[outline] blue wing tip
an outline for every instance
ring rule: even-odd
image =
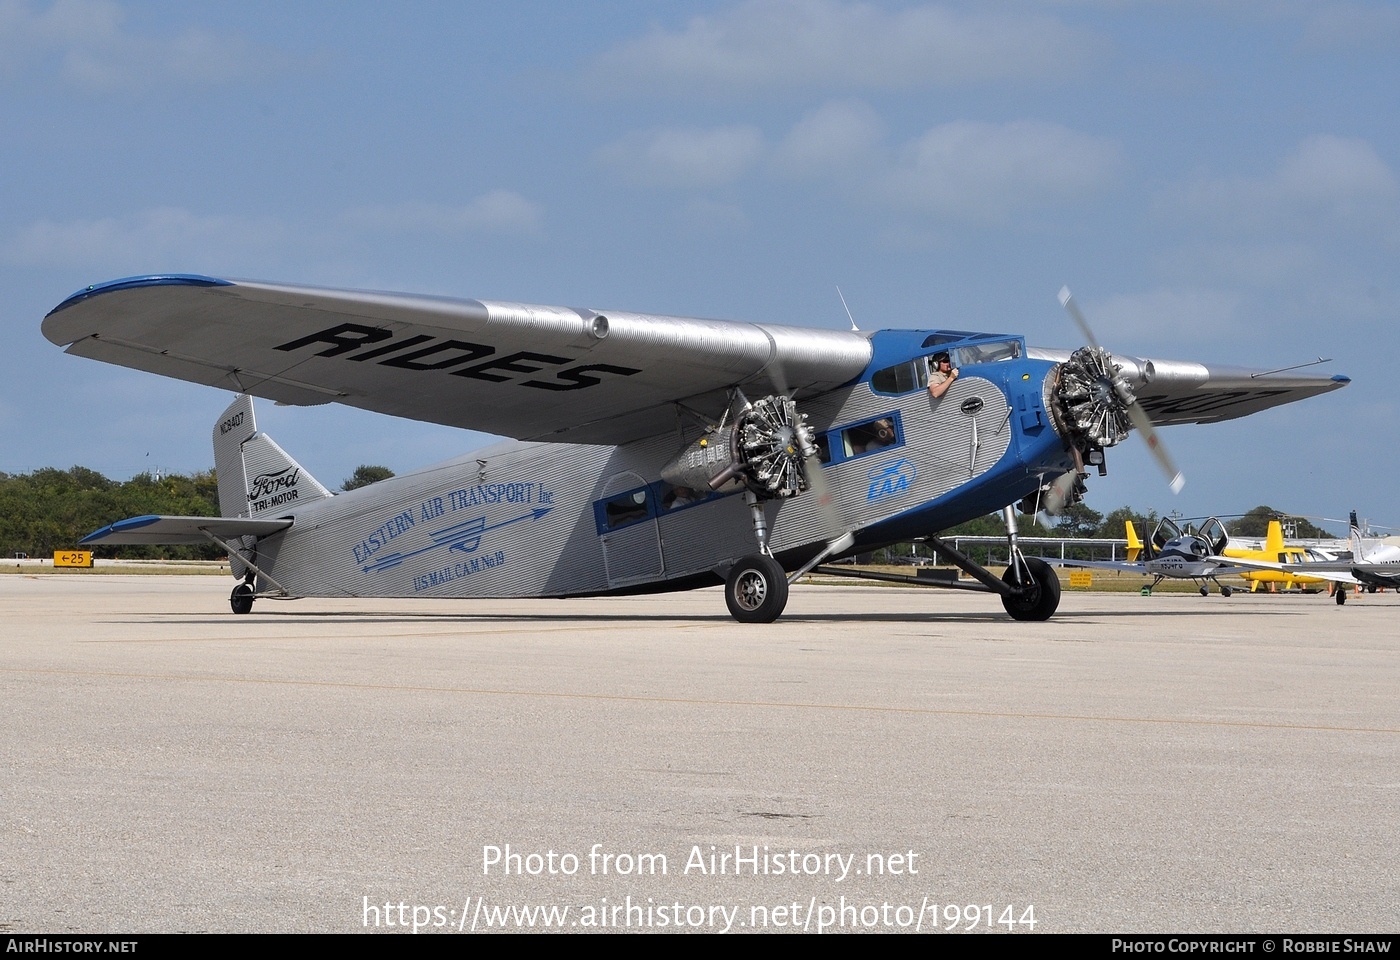
[[[159,520],[159,515],[146,515],[118,521],[91,533],[81,539],[78,545],[84,545],[112,534],[146,526]]]
[[[62,302],[50,312],[50,316],[92,297],[121,290],[158,286],[214,286],[233,285],[231,281],[194,274],[160,274],[128,277],[88,286],[74,293]]]

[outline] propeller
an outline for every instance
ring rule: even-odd
[[[850,547],[855,542],[853,529],[844,519],[820,459],[820,454],[806,426],[805,417],[798,414],[799,427],[794,433],[794,441],[803,466],[802,475],[815,502],[823,536],[827,541],[826,547],[810,561],[788,578],[791,583],[827,558]],[[770,372],[770,381],[782,396],[791,397],[785,370],[779,361]]]
[[[1059,300],[1097,355],[1099,367],[1096,385],[1100,391],[1111,390],[1134,427],[1140,432],[1168,481],[1173,493],[1179,493],[1185,484],[1185,478],[1167,451],[1149,417],[1138,403],[1125,379],[1117,375],[1118,365],[1112,363],[1111,355],[1101,346],[1066,285],[1059,293]]]

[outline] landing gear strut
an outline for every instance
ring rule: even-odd
[[[1046,621],[1056,612],[1061,596],[1061,589],[1058,577],[1050,566],[1038,558],[1023,556],[1017,543],[1017,526],[1013,508],[1007,507],[1004,512],[1012,563],[1001,578],[936,536],[928,535],[924,540],[943,560],[958,567],[978,583],[942,582],[898,575],[855,571],[847,567],[819,566],[816,571],[825,575],[901,583],[906,585],[999,594],[1007,611],[1014,619],[1025,621]]]

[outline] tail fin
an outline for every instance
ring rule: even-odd
[[[1143,545],[1138,536],[1131,520],[1126,520],[1125,524],[1127,544],[1127,551],[1126,555],[1128,562],[1133,562],[1137,561],[1142,549]]]
[[[1349,535],[1352,547],[1352,557],[1354,562],[1366,562],[1366,553],[1360,530],[1356,511],[1352,510],[1349,515],[1350,525]]]
[[[240,395],[221,415],[213,430],[213,441],[220,511],[224,517],[255,517],[261,514],[282,512],[332,494],[270,438],[257,431],[252,400],[249,395]]]
[[[1277,520],[1271,520],[1268,525],[1264,547],[1264,551],[1272,558],[1276,559],[1280,562],[1287,562],[1284,556],[1285,545],[1281,527],[1281,522]]]

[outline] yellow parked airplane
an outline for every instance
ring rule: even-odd
[[[1227,547],[1223,552],[1224,556],[1232,558],[1265,561],[1293,565],[1311,562],[1318,558],[1302,547],[1285,545],[1279,520],[1270,520],[1263,549],[1257,550],[1240,547]],[[1256,569],[1239,573],[1240,577],[1251,582],[1251,592],[1277,590],[1276,584],[1281,584],[1284,590],[1317,588],[1326,585],[1328,581],[1324,578],[1285,570]]]
[[[1280,564],[1304,564],[1318,559],[1304,547],[1285,545],[1280,522],[1272,519],[1269,523],[1263,548],[1258,550],[1241,547],[1226,547],[1221,553],[1221,557],[1261,561]],[[1311,588],[1328,583],[1325,578],[1279,569],[1239,569],[1228,571],[1250,582],[1252,592],[1278,589],[1273,585],[1281,583],[1284,590]],[[1144,549],[1144,544],[1140,539],[1131,520],[1125,522],[1127,546],[1126,556],[1129,563],[1137,563]]]

